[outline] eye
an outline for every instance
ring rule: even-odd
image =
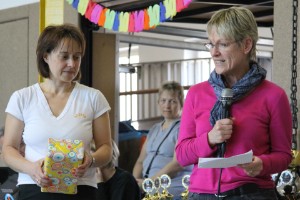
[[[76,55],[78,56],[74,56],[73,59],[76,60],[80,60],[81,59],[81,55]]]
[[[229,44],[227,43],[219,43],[219,46],[222,48],[224,48],[228,47]]]
[[[166,101],[166,99],[161,99],[159,102],[162,104],[164,104]]]
[[[177,104],[177,101],[175,100],[171,100],[172,105],[173,104]]]
[[[61,53],[59,56],[64,60],[67,60],[69,57],[69,55],[65,53]]]
[[[211,49],[215,46],[211,43],[207,43],[206,42],[205,47],[210,50]]]

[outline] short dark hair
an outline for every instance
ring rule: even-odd
[[[85,51],[86,45],[86,43],[84,35],[80,29],[74,25],[70,24],[64,24],[62,25],[50,25],[46,27],[40,35],[37,46],[36,50],[37,60],[37,67],[40,74],[43,78],[49,78],[50,76],[50,70],[48,64],[44,61],[44,57],[46,53],[49,53],[58,48],[61,43],[64,39],[69,39],[74,41],[78,43],[81,48],[82,52],[82,56],[83,56]],[[74,81],[80,80],[81,76],[81,74],[80,69],[77,75],[74,79]]]

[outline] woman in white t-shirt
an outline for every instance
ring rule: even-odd
[[[37,55],[37,64],[39,72],[44,81],[14,92],[9,101],[6,110],[5,136],[4,138],[3,153],[6,163],[13,169],[19,173],[18,184],[20,191],[20,195],[19,200],[41,200],[96,199],[97,185],[96,174],[96,167],[100,167],[108,163],[111,159],[112,154],[110,122],[108,112],[110,109],[108,102],[100,91],[83,85],[77,82],[80,78],[80,64],[85,51],[85,39],[80,29],[70,24],[51,26],[46,27],[39,37],[36,51]],[[85,151],[82,164],[74,170],[77,177],[77,194],[69,195],[71,194],[41,192],[41,187],[48,187],[54,184],[43,170],[44,160],[48,152],[48,138],[60,139],[81,140],[83,141]],[[19,152],[19,145],[23,139],[26,146],[24,158]],[[90,155],[90,144],[93,139],[96,145],[96,151]]]

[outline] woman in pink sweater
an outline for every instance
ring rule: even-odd
[[[205,45],[210,51],[215,67],[208,81],[197,84],[190,88],[186,98],[181,119],[180,133],[176,150],[178,162],[183,166],[195,164],[190,179],[189,192],[189,199],[196,200],[205,200],[225,198],[226,200],[249,199],[272,200],[277,199],[274,184],[271,178],[271,174],[281,172],[287,168],[292,159],[291,151],[292,119],[288,99],[284,90],[270,81],[265,80],[266,71],[256,63],[256,43],[258,39],[257,26],[253,14],[248,9],[233,7],[228,9],[220,10],[213,15],[207,26],[209,42]],[[198,158],[203,157],[217,157],[221,153],[225,157],[229,157],[253,150],[253,162],[227,168],[198,168]],[[231,116],[224,114],[224,107],[221,101],[221,94],[224,88],[230,88],[232,92],[232,103],[229,109]],[[224,143],[227,148],[221,148]]]

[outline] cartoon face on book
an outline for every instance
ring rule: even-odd
[[[82,163],[84,155],[84,146],[82,140],[73,140],[67,139],[57,140],[49,137],[48,144],[48,154],[45,160],[44,165],[44,170],[48,176],[52,181],[52,185],[48,187],[42,187],[41,190],[43,192],[62,193],[67,194],[77,194],[77,178],[75,174],[75,169]]]

